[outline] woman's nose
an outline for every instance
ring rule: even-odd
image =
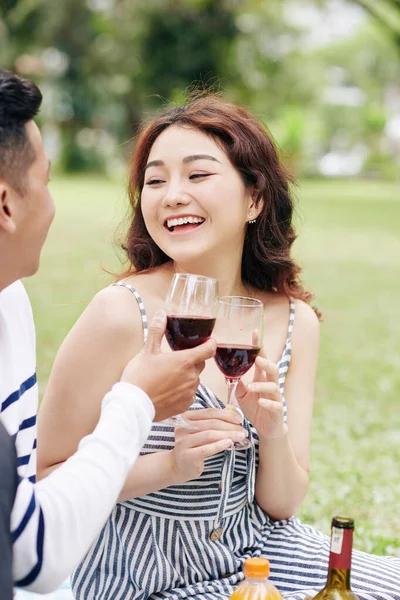
[[[182,205],[184,206],[189,204],[191,200],[189,196],[185,194],[183,190],[175,188],[176,189],[170,188],[166,194],[164,198],[162,203],[163,207],[173,207]]]

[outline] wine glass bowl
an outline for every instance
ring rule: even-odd
[[[231,344],[224,344],[220,343],[217,347],[215,360],[218,366],[226,378],[230,380],[238,380],[251,368],[254,363],[256,358],[259,353],[261,348],[252,346]]]
[[[233,408],[242,414],[236,396],[237,385],[243,375],[251,369],[262,347],[264,315],[262,302],[254,298],[237,296],[226,296],[220,298],[218,302],[217,318],[213,336],[217,342],[215,361],[225,378],[228,388],[228,395],[227,408]],[[233,443],[233,449],[245,449],[251,446],[250,440]]]
[[[183,273],[177,273],[173,277],[166,300],[166,311],[167,317],[166,338],[172,350],[179,350],[193,348],[207,341],[211,336],[215,324],[218,293],[218,280],[203,276]]]
[[[176,351],[193,348],[207,341],[211,336],[215,325],[218,294],[218,283],[215,279],[195,274],[181,273],[176,273],[172,279],[166,300],[167,323],[165,336],[172,350]],[[184,420],[180,414],[163,421],[164,424],[194,428]]]
[[[203,317],[174,315],[167,316],[166,338],[172,350],[179,350],[193,348],[207,341],[211,336],[215,323],[215,317]]]

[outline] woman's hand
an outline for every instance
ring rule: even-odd
[[[208,457],[223,451],[231,447],[232,442],[243,441],[248,433],[240,424],[242,420],[238,413],[222,409],[209,408],[189,411],[183,414],[185,421],[194,425],[196,430],[179,427],[175,428],[175,446],[172,452],[174,467],[182,481],[188,481],[199,477],[204,469],[204,460]]]
[[[246,417],[256,429],[260,438],[269,438],[269,439],[282,437],[286,432],[286,425],[284,424],[282,399],[279,387],[279,371],[277,365],[265,357],[260,355],[256,358],[255,365],[255,371],[253,382],[247,385],[242,381],[239,382],[236,391],[236,397],[241,409]]]

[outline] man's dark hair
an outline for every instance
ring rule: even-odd
[[[20,193],[24,191],[28,169],[35,159],[35,153],[26,132],[25,125],[28,121],[32,120],[38,112],[42,101],[42,94],[36,85],[32,82],[22,78],[4,69],[0,69],[0,177],[7,181],[12,187]]]

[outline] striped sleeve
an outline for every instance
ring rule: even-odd
[[[44,518],[42,509],[36,500],[35,487],[33,483],[27,478],[20,478],[11,518],[11,527],[13,542],[14,566],[14,582],[16,586],[27,587],[35,580],[42,568],[43,556],[44,532]]]
[[[93,433],[82,439],[77,452],[46,478],[34,485],[28,478],[20,478],[11,519],[11,527],[13,539],[13,576],[15,585],[41,593],[51,592],[68,576],[85,554],[93,540],[100,531],[114,506],[129,470],[136,459],[150,431],[155,409],[148,397],[141,389],[126,383],[119,383],[104,397],[100,420]]]

